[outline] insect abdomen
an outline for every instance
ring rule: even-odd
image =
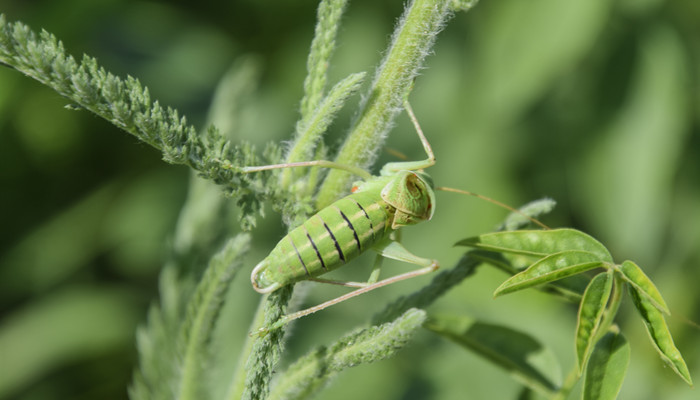
[[[255,289],[265,294],[289,283],[311,277],[315,277],[339,267],[353,259],[384,237],[389,228],[387,222],[389,216],[388,205],[376,194],[363,192],[350,195],[321,210],[283,238],[266,258],[255,268],[251,277]]]

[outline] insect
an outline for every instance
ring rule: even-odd
[[[272,327],[266,329],[274,329],[294,319],[307,315],[361,294],[400,281],[432,272],[439,267],[438,261],[414,255],[396,240],[396,231],[405,226],[412,225],[432,219],[435,209],[435,190],[442,190],[471,195],[492,200],[473,193],[450,188],[435,187],[429,175],[422,170],[435,164],[435,156],[409,104],[405,102],[404,106],[414,126],[428,157],[421,161],[392,162],[385,165],[378,176],[373,176],[361,168],[321,160],[243,168],[243,172],[250,173],[269,169],[317,166],[345,170],[363,179],[353,184],[352,193],[319,211],[280,240],[268,256],[255,266],[251,274],[252,287],[258,292],[264,294],[273,292],[284,286],[298,281],[307,280],[358,288],[353,291],[313,307],[285,316]],[[322,279],[318,277],[347,263],[370,248],[379,254],[369,279],[365,282],[350,282]],[[421,268],[378,281],[382,257],[394,259],[416,265]],[[513,212],[513,208],[497,203]]]

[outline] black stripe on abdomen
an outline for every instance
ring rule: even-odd
[[[356,230],[355,229],[353,225],[347,216],[337,207],[334,207],[345,221],[348,227],[352,230],[355,241],[359,252],[362,252],[362,248],[360,240]]]
[[[329,233],[330,237],[333,241],[336,249],[338,253],[339,257],[342,262],[345,262],[345,257],[341,249],[341,247],[337,240],[335,236],[324,220],[323,225],[328,233]]]
[[[327,271],[328,269],[326,266],[324,261],[315,243],[308,232],[307,230],[306,232],[306,236],[311,244],[320,262],[323,269]]]
[[[291,237],[292,236],[288,235],[290,243],[291,243],[296,253],[301,264],[304,269],[307,276],[310,276],[310,274],[306,265],[299,251],[291,238]]]
[[[360,203],[353,199],[351,199],[358,207],[362,212],[367,219],[369,223],[372,234],[373,242],[374,242],[375,237],[375,233],[372,221],[367,212],[362,206]]]

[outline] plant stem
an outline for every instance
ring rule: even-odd
[[[234,377],[229,388],[226,399],[233,400],[241,399],[245,388],[246,370],[245,366],[252,351],[255,338],[249,335],[246,340],[239,356]],[[261,297],[258,307],[249,328],[250,332],[254,332],[257,328],[263,324],[265,315],[265,297]]]
[[[579,376],[577,367],[575,365],[571,369],[564,381],[560,389],[554,394],[550,398],[550,400],[566,400],[571,391],[576,384],[580,378]]]
[[[276,365],[282,353],[285,327],[269,331],[266,335],[255,337],[244,368],[246,374],[242,399],[259,399],[266,398],[269,392],[270,381]],[[292,285],[287,285],[266,296],[263,301],[263,321],[261,325],[255,325],[255,331],[261,326],[270,326],[280,319],[285,314],[288,303],[292,293]]]
[[[358,117],[355,121],[350,134],[340,150],[336,159],[337,163],[367,168],[374,160],[379,149],[393,123],[396,114],[400,111],[403,100],[407,97],[415,77],[423,64],[423,60],[429,52],[439,31],[450,12],[450,0],[414,0],[405,13],[394,33],[389,51],[378,70],[368,95],[363,103]],[[331,170],[318,195],[317,205],[320,209],[330,204],[344,191],[352,176],[345,171]]]

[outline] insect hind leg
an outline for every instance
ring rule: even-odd
[[[251,335],[260,336],[277,329],[296,319],[303,317],[344,301],[382,287],[398,282],[433,272],[439,268],[439,264],[436,260],[432,260],[416,256],[411,253],[398,242],[391,240],[387,240],[374,246],[373,249],[379,253],[380,257],[390,258],[421,266],[421,268],[378,281],[372,283],[372,279],[378,277],[378,264],[376,264],[371,277],[367,283],[331,281],[319,279],[313,279],[314,281],[326,283],[339,284],[345,286],[361,285],[362,286],[355,290],[330,300],[315,306],[284,316],[270,326],[260,328],[258,331],[251,333]]]
[[[437,262],[433,261],[429,266],[401,274],[373,283],[320,304],[285,316],[280,319],[270,326],[261,328],[251,335],[258,336],[264,335],[273,330],[278,329],[290,322],[294,320],[308,315],[344,301],[382,287],[401,281],[429,273],[434,271],[440,267]]]
[[[381,268],[383,257],[382,255],[377,255],[369,279],[365,282],[343,281],[326,279],[318,278],[308,278],[307,280],[316,282],[321,283],[330,284],[347,287],[363,288],[372,285],[378,281],[379,275]]]

